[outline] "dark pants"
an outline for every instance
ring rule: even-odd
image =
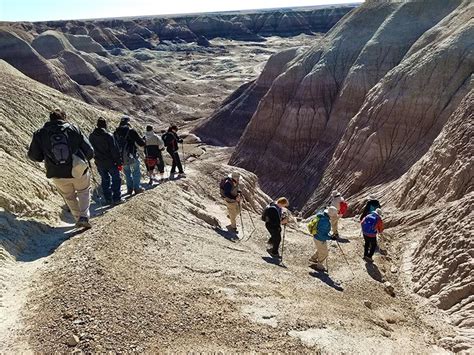
[[[120,173],[117,166],[107,168],[98,166],[98,171],[101,177],[101,185],[104,197],[108,201],[113,201],[115,202],[120,200],[121,196],[121,182]]]
[[[172,174],[176,172],[176,168],[178,168],[179,173],[184,173],[180,159],[178,152],[179,151],[174,151],[176,152],[168,152],[170,155],[172,159],[172,163],[171,172]]]
[[[371,237],[364,235],[365,244],[364,247],[364,257],[368,257],[372,258],[377,246],[377,238],[375,237]]]
[[[279,250],[279,246],[281,242],[281,226],[276,226],[266,225],[267,230],[270,234],[270,238],[267,243],[272,245],[272,254],[278,254]]]

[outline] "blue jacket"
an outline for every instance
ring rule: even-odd
[[[326,241],[331,239],[329,235],[331,228],[330,220],[328,215],[325,213],[323,213],[318,222],[317,229],[317,234],[313,237],[317,240],[322,241]]]

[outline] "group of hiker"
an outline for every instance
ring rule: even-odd
[[[315,268],[321,271],[327,270],[323,264],[328,256],[328,240],[338,241],[339,237],[338,225],[339,219],[343,217],[349,206],[339,191],[335,190],[331,194],[331,200],[328,207],[311,218],[308,224],[308,229],[313,239],[315,247],[315,252],[308,261],[315,264]],[[286,226],[289,222],[289,200],[285,197],[281,197],[271,202],[263,209],[262,219],[270,236],[267,242],[267,251],[272,258],[281,259],[279,251],[282,240],[282,226]],[[377,233],[382,233],[384,229],[380,202],[370,196],[360,215],[361,231],[365,243],[363,259],[368,262],[373,262],[372,258],[377,246]],[[237,217],[241,212],[242,193],[239,183],[241,175],[237,172],[233,172],[221,180],[220,187],[221,195],[225,202],[230,223],[227,230],[237,233]]]
[[[174,177],[178,168],[178,177],[185,177],[179,154],[179,144],[184,141],[177,135],[178,127],[172,124],[163,135],[156,133],[151,125],[146,126],[146,132],[143,137],[132,127],[128,116],[123,116],[118,126],[112,134],[108,129],[107,121],[101,117],[97,120],[97,126],[87,139],[77,126],[67,121],[66,113],[59,108],[50,112],[49,121],[41,128],[34,133],[28,152],[29,158],[37,162],[45,162],[46,176],[51,179],[62,196],[75,220],[77,228],[91,228],[90,217],[91,166],[89,161],[94,158],[101,181],[102,192],[106,205],[116,205],[124,202],[121,190],[122,181],[120,171],[124,172],[128,195],[139,194],[145,190],[141,185],[141,167],[138,150],[139,146],[144,149],[145,163],[150,184],[165,181],[165,164],[162,153],[166,149],[172,160],[170,178]],[[314,241],[315,251],[310,260],[318,270],[325,270],[323,263],[328,257],[328,241],[339,239],[338,223],[349,207],[339,191],[332,191],[330,204],[309,220],[308,229]],[[262,214],[262,219],[269,234],[267,252],[274,258],[281,258],[279,251],[282,240],[282,229],[289,221],[289,199],[281,197],[266,206]],[[365,242],[363,258],[368,262],[373,262],[372,258],[377,246],[377,233],[383,233],[382,213],[380,204],[375,198],[369,198],[360,216],[361,232]],[[240,186],[240,172],[233,172],[220,181],[220,192],[226,206],[230,223],[228,230],[237,234],[237,218],[242,210],[243,195]],[[159,180],[156,176],[157,169],[159,174]]]
[[[122,181],[120,171],[124,172],[127,189],[127,195],[138,194],[145,190],[141,185],[141,167],[138,150],[138,146],[144,148],[145,162],[150,186],[155,182],[161,182],[165,180],[164,174],[165,166],[162,151],[166,149],[171,158],[172,162],[170,177],[174,177],[178,168],[178,177],[185,177],[179,154],[179,144],[184,141],[177,135],[178,127],[173,125],[162,135],[155,133],[152,126],[146,126],[146,133],[143,137],[132,127],[128,116],[123,116],[113,135],[108,129],[107,121],[101,117],[97,120],[97,126],[87,139],[77,126],[67,121],[66,113],[60,109],[55,109],[49,113],[49,121],[41,128],[34,133],[28,152],[28,157],[34,161],[45,163],[46,173],[47,178],[51,178],[63,198],[75,220],[77,228],[91,228],[90,219],[90,208],[91,170],[90,160],[94,159],[101,181],[102,194],[105,200],[105,205],[116,205],[124,202],[121,190]],[[160,179],[156,179],[156,168],[160,175]]]

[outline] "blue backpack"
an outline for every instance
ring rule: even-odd
[[[371,213],[364,218],[361,223],[362,230],[363,234],[368,235],[372,235],[377,233],[376,229],[375,228],[379,218],[377,214],[373,213]]]

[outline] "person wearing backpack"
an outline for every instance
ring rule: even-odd
[[[90,219],[90,174],[88,161],[92,159],[94,155],[93,149],[87,138],[82,133],[78,127],[66,121],[66,113],[60,109],[55,109],[49,113],[49,121],[45,123],[43,127],[34,133],[28,152],[28,157],[33,161],[45,163],[46,173],[47,178],[51,178],[54,184],[67,204],[76,222],[76,228],[91,228]]]
[[[266,206],[262,214],[262,219],[265,223],[265,226],[270,235],[270,237],[267,243],[268,245],[267,251],[272,257],[276,258],[280,258],[279,252],[279,248],[281,241],[281,232],[282,230],[281,225],[285,225],[288,223],[288,219],[284,211],[289,205],[288,199],[284,197],[279,197],[276,201],[272,201],[269,205]]]
[[[223,198],[227,208],[229,218],[231,223],[229,229],[230,229],[237,233],[237,228],[236,219],[240,212],[240,207],[241,191],[239,185],[240,173],[236,172],[233,172],[221,180],[220,185],[220,193]]]
[[[97,128],[89,135],[89,140],[94,149],[95,155],[94,160],[101,179],[101,185],[103,194],[107,205],[115,204],[119,204],[123,202],[121,195],[121,182],[120,171],[122,168],[121,153],[113,135],[107,131],[107,123],[105,119],[100,117],[97,122]]]
[[[361,213],[360,217],[360,221],[361,221],[370,213],[374,211],[378,208],[382,209],[381,208],[381,205],[379,201],[373,197],[371,196],[370,195]]]
[[[162,138],[168,152],[172,159],[172,165],[170,173],[170,176],[174,176],[175,172],[177,167],[179,172],[179,177],[185,177],[185,175],[179,155],[179,143],[183,143],[183,139],[179,138],[177,134],[178,128],[175,124],[169,127],[167,132],[163,134]]]
[[[361,223],[362,233],[365,241],[364,248],[364,255],[363,259],[369,262],[373,262],[372,257],[376,249],[377,245],[377,233],[382,233],[384,229],[382,217],[382,212],[380,208],[379,208],[365,216]]]
[[[164,181],[164,162],[161,151],[164,150],[164,144],[161,137],[154,132],[152,126],[148,125],[146,128],[146,132],[144,138],[143,138],[146,144],[144,149],[145,155],[145,164],[147,168],[148,175],[150,179],[149,183],[150,187],[155,179],[155,168],[158,168],[160,175],[160,181]]]
[[[337,239],[339,237],[338,230],[338,225],[339,219],[343,216],[346,211],[348,206],[341,194],[341,193],[336,190],[334,190],[331,195],[332,199],[330,205],[336,208],[336,213],[331,212],[330,217],[331,227],[333,238]]]
[[[330,215],[337,214],[337,210],[335,206],[330,206],[322,212],[318,212],[314,218],[308,223],[308,229],[313,238],[314,243],[316,250],[309,260],[311,262],[315,263],[318,270],[323,271],[327,270],[323,267],[323,263],[328,256],[328,250],[327,241],[331,239],[330,233],[331,229]]]
[[[127,116],[123,116],[119,126],[114,132],[114,136],[120,151],[123,164],[123,170],[126,180],[127,190],[127,194],[131,195],[132,193],[139,194],[145,190],[140,185],[141,175],[140,166],[140,162],[137,150],[137,145],[144,148],[145,143],[135,129],[131,128],[130,123],[130,118]]]

